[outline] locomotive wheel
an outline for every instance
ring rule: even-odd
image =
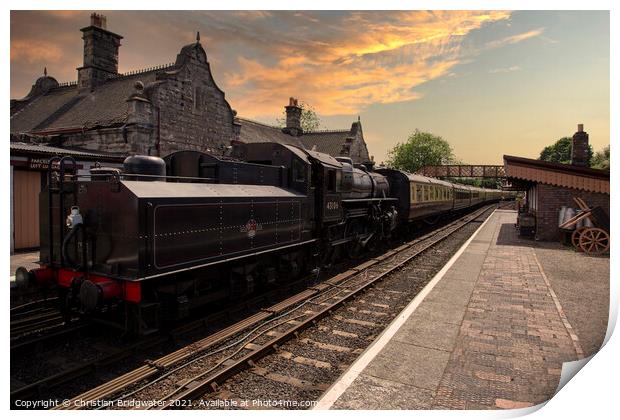
[[[605,230],[598,228],[588,228],[582,232],[579,239],[579,245],[582,250],[587,253],[592,254],[599,254],[605,252],[609,249],[610,245],[610,241],[609,234]]]
[[[346,244],[347,256],[352,260],[356,260],[361,258],[364,254],[364,248],[360,241],[356,240],[350,243]]]
[[[573,245],[577,251],[582,251],[582,250],[579,245],[579,240],[583,232],[589,228],[587,227],[581,227],[576,229],[575,230],[571,236],[571,240]]]

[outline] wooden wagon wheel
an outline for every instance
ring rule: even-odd
[[[596,254],[602,253],[608,250],[610,245],[610,241],[609,234],[605,230],[598,228],[588,228],[581,233],[579,240],[579,245],[582,250],[587,253]]]
[[[576,250],[578,251],[582,251],[579,245],[579,240],[581,236],[582,232],[590,228],[583,226],[585,227],[581,227],[574,230],[571,236],[572,243]]]

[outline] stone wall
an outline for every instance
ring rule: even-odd
[[[131,153],[131,144],[123,138],[122,128],[108,128],[106,129],[92,130],[81,133],[60,136],[62,147],[72,147],[114,153]]]
[[[544,184],[537,184],[538,193],[537,200],[536,223],[537,221],[536,239],[544,241],[556,241],[560,239],[560,233],[558,225],[560,208],[563,206],[577,208],[577,204],[573,201],[573,197],[580,197],[590,206],[601,206],[609,216],[610,212],[610,196],[602,193],[596,193]]]
[[[184,48],[177,58],[176,68],[158,74],[157,81],[146,87],[137,82],[136,91],[128,99],[128,108],[129,112],[126,124],[120,127],[92,130],[81,133],[63,136],[63,145],[69,147],[78,147],[109,152],[132,154],[147,154],[164,156],[177,150],[194,150],[221,155],[230,144],[235,135],[234,112],[226,100],[224,94],[214,82],[205,53],[200,44],[196,43]]]
[[[368,151],[363,135],[362,127],[360,121],[352,124],[351,132],[351,136],[345,140],[348,147],[348,156],[352,159],[354,163],[363,163],[367,162],[371,160]]]
[[[118,154],[124,154],[128,155],[133,154],[156,155],[156,146],[153,134],[153,128],[141,125],[125,125],[127,126],[91,130],[80,133],[60,136],[60,144],[64,147],[69,147],[80,148]]]
[[[234,137],[234,114],[223,93],[214,82],[206,55],[199,43],[184,48],[177,59],[178,70],[167,72],[158,78],[164,83],[159,83],[150,96],[153,108],[153,125],[159,128],[160,155],[164,156],[178,150],[196,150],[221,155]]]

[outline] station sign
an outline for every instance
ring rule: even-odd
[[[48,170],[49,166],[49,158],[44,158],[30,157],[28,160],[28,168],[35,170]],[[58,161],[55,161],[52,166],[52,170],[59,170],[60,166]]]
[[[29,157],[27,164],[28,169],[34,170],[38,170],[47,171],[49,167],[49,162],[50,158],[44,157]],[[57,160],[52,163],[52,170],[56,171],[60,170],[60,162]],[[72,171],[72,163],[68,162],[65,167],[68,171]],[[80,168],[81,168],[81,165],[76,165]]]

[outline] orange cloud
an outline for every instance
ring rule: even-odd
[[[537,29],[518,34],[500,39],[498,40],[492,41],[486,44],[487,48],[496,48],[505,45],[510,44],[514,44],[538,36],[542,34],[544,30],[543,28]]]
[[[68,19],[83,14],[84,12],[80,10],[48,10],[47,12],[48,14],[56,17]]]
[[[63,51],[60,45],[56,43],[43,41],[39,39],[35,41],[30,39],[17,39],[11,41],[10,58],[12,62],[19,60],[24,61],[30,64],[40,61],[55,63],[60,62],[63,58]]]
[[[264,64],[263,60],[240,57],[238,61],[239,66],[227,73],[224,81],[231,100],[242,115],[252,117],[279,114],[285,97],[297,96],[313,106],[323,115],[354,114],[372,104],[417,100],[421,94],[413,90],[423,83],[450,74],[453,67],[459,62],[460,45],[464,36],[486,23],[509,18],[510,12],[457,11],[435,12],[414,12],[392,12],[383,14],[362,12],[354,12],[340,22],[337,36],[308,39],[302,44],[294,44],[299,49],[292,51],[291,45],[274,46],[275,60],[270,64]],[[517,36],[504,42],[520,42]]]

